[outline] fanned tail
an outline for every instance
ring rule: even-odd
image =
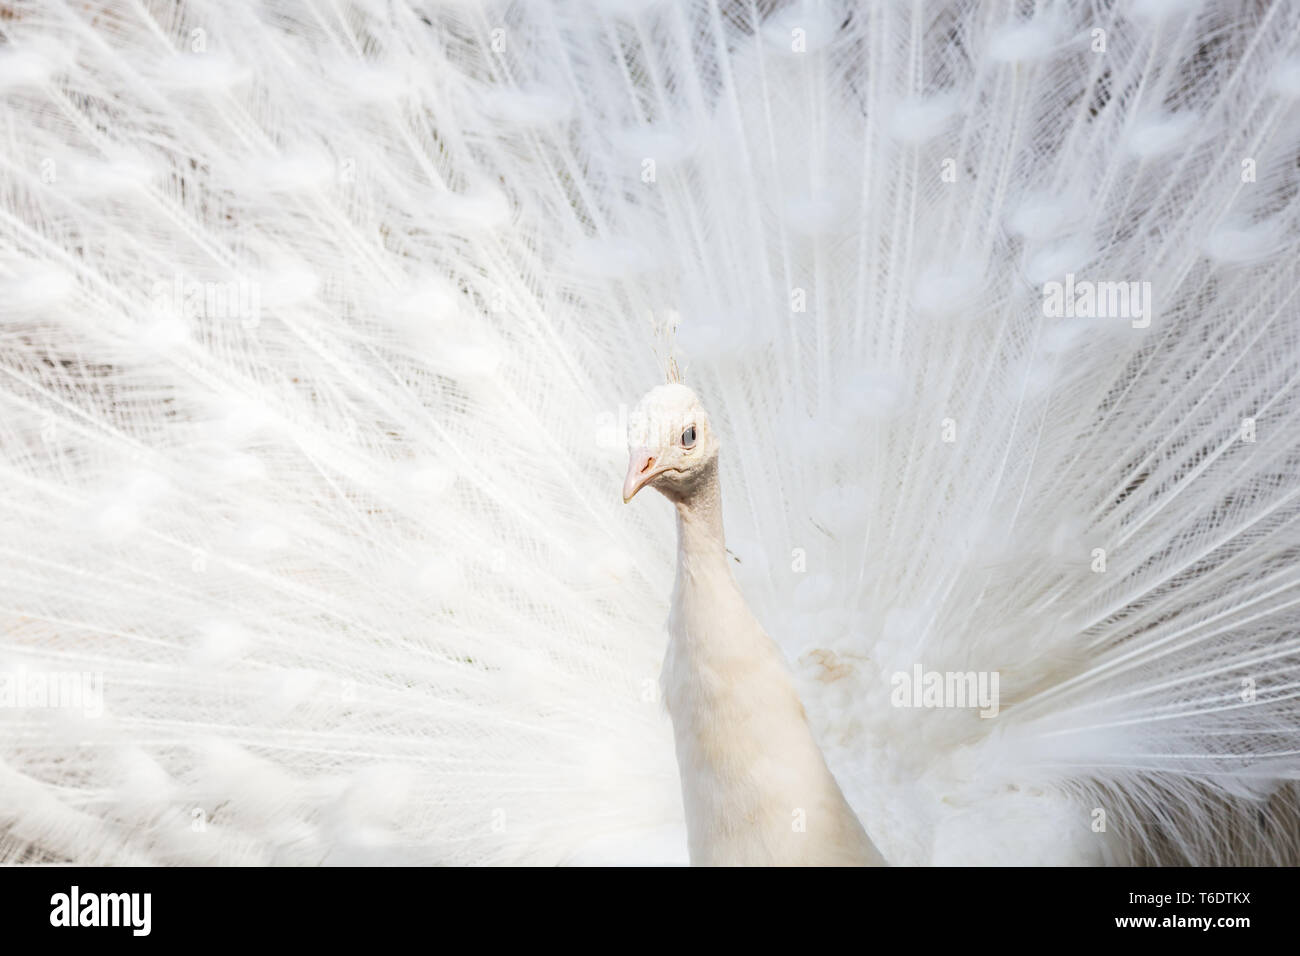
[[[683,859],[676,775],[656,688],[672,562],[666,515],[619,503],[626,407],[675,360],[721,430],[728,542],[756,613],[796,663],[810,717],[847,794],[890,862],[983,859],[1010,834],[1049,861],[1279,861],[1295,856],[1300,596],[1300,300],[1300,11],[1285,3],[987,4],[822,3],[302,4],[17,4],[0,26],[0,284],[7,304],[0,332],[0,672],[32,694],[72,675],[84,706],[0,709],[0,859],[123,862],[461,862]],[[999,675],[999,713],[896,705],[894,677],[922,671]]]

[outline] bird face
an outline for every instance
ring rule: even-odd
[[[684,385],[670,384],[651,389],[631,413],[628,432],[630,459],[623,492],[625,504],[644,486],[651,485],[671,499],[683,499],[716,459],[718,444],[711,430],[707,416],[694,392]]]

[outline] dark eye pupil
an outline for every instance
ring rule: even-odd
[[[696,437],[696,433],[695,426],[692,425],[685,429],[682,435],[682,444],[686,447],[690,447],[695,443]]]

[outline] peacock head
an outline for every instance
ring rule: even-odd
[[[623,493],[625,504],[643,487],[651,485],[671,500],[684,500],[716,466],[719,445],[697,395],[684,385],[673,383],[656,387],[644,396],[630,415],[628,431],[630,458]]]

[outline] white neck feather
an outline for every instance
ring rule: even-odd
[[[812,735],[782,654],[752,615],[732,576],[726,553],[717,467],[710,469],[686,497],[672,497],[677,510],[678,566],[669,624],[670,640],[661,681],[673,723],[692,863],[707,865],[882,865],[883,860],[842,795]]]

